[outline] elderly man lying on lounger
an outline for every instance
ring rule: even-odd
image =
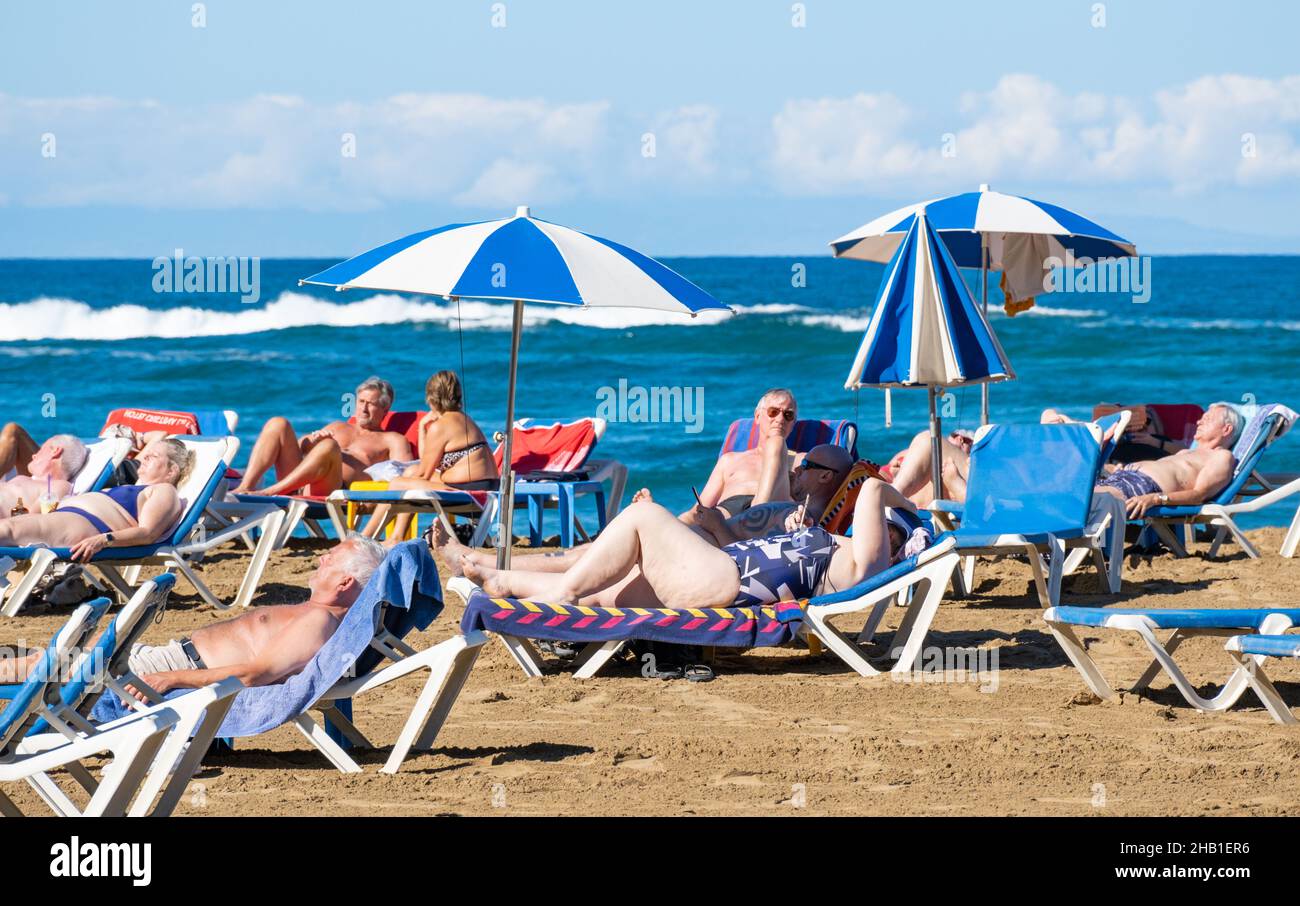
[[[718,548],[738,541],[762,537],[783,529],[790,514],[801,508],[806,518],[817,524],[854,465],[852,457],[844,448],[830,443],[813,447],[783,483],[789,489],[791,499],[756,504],[731,517],[723,508],[698,506],[690,512],[693,518],[686,524],[703,539]],[[435,521],[430,545],[455,576],[462,574],[462,562],[467,559],[479,566],[489,567],[495,564],[495,553],[473,549],[459,543],[447,534],[440,521]],[[578,563],[592,548],[594,541],[563,552],[514,556],[512,563],[516,569],[555,573],[564,572]],[[643,488],[633,498],[633,502],[653,502],[653,496]]]
[[[62,434],[51,437],[34,452],[26,463],[26,475],[18,475],[6,481],[0,480],[0,516],[8,516],[20,500],[29,511],[36,512],[40,498],[48,492],[54,500],[60,500],[72,491],[72,481],[84,465],[88,455],[85,445],[74,435]]]
[[[793,429],[797,414],[797,405],[791,390],[779,388],[767,391],[759,400],[753,413],[760,439],[758,445],[748,450],[723,453],[720,457],[698,497],[705,507],[721,507],[729,517],[737,515],[757,503],[789,499],[788,474],[803,454],[793,453],[786,447],[786,439]],[[690,523],[694,518],[694,508],[680,515],[681,520]]]
[[[851,539],[833,535],[818,527],[801,526],[806,517],[800,510],[788,516],[786,532],[718,547],[656,503],[641,499],[622,511],[606,528],[576,565],[562,573],[498,570],[465,558],[461,564],[465,574],[491,596],[527,598],[550,603],[621,607],[665,607],[679,609],[760,605],[788,598],[804,598],[848,588],[884,570],[907,549],[894,550],[886,506],[914,512],[913,504],[883,481],[868,479],[860,490],[854,510]]]
[[[373,540],[353,535],[322,555],[317,569],[308,580],[310,596],[305,603],[254,608],[235,618],[199,629],[190,637],[155,646],[136,644],[130,654],[129,667],[143,682],[162,695],[172,690],[197,688],[234,676],[247,687],[276,684],[301,671],[328,641],[385,556],[384,547]],[[39,650],[21,658],[0,660],[0,682],[20,682],[41,657]],[[146,697],[137,689],[127,687],[143,701]]]
[[[1227,403],[1214,403],[1208,407],[1197,423],[1195,436],[1196,446],[1159,459],[1134,463],[1115,468],[1096,488],[1125,500],[1129,518],[1139,518],[1154,506],[1183,506],[1203,503],[1224,488],[1231,479],[1235,463],[1232,449],[1243,428],[1242,416]]]
[[[139,456],[138,483],[64,498],[56,511],[47,514],[33,513],[0,519],[0,546],[26,546],[38,544],[70,548],[74,560],[85,561],[109,546],[125,547],[154,543],[172,531],[184,510],[177,488],[192,467],[192,453],[178,439],[168,438],[151,442]]]
[[[408,461],[413,458],[409,443],[403,434],[380,428],[392,405],[394,393],[391,383],[371,376],[356,389],[355,425],[344,421],[335,421],[298,439],[292,424],[284,417],[273,417],[265,423],[251,453],[247,468],[235,493],[262,493],[270,495],[294,493],[308,485],[313,494],[327,494],[352,482],[367,479],[366,468],[388,460]],[[258,484],[273,466],[278,480],[266,489],[258,491]]]

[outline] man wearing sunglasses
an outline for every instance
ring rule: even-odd
[[[816,525],[852,468],[853,459],[847,450],[836,445],[824,444],[813,448],[786,479],[793,498],[757,504],[730,518],[722,508],[698,506],[689,511],[694,518],[691,527],[696,534],[717,547],[786,531],[792,515],[800,525]],[[483,569],[496,565],[494,552],[468,548],[446,533],[441,521],[435,520],[431,533],[426,536],[435,552],[455,575],[460,575],[465,561]],[[513,569],[559,574],[577,564],[592,546],[588,543],[557,553],[515,555],[512,560]],[[643,489],[634,496],[633,502],[653,502],[652,494]]]
[[[791,390],[775,388],[766,392],[759,400],[753,415],[759,439],[757,444],[749,450],[724,453],[720,457],[699,496],[699,502],[706,508],[720,507],[726,514],[725,518],[737,516],[753,505],[774,501],[788,501],[792,499],[789,478],[792,469],[804,455],[791,452],[786,445],[786,439],[793,429],[797,414],[797,405]],[[685,522],[693,525],[698,507],[694,507],[679,516]]]

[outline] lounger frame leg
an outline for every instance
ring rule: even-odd
[[[579,679],[586,679],[594,676],[626,645],[626,640],[615,640],[602,643],[593,642],[587,645],[574,661],[575,666],[579,667],[572,676]]]
[[[1228,654],[1238,663],[1238,672],[1243,675],[1248,686],[1259,698],[1266,709],[1278,724],[1291,725],[1299,722],[1263,669],[1261,658],[1229,649]]]
[[[335,740],[330,737],[323,727],[304,712],[291,722],[307,739],[336,769],[345,774],[360,773],[362,769]]]
[[[527,676],[534,677],[540,677],[546,674],[537,650],[527,638],[505,634],[498,634],[498,636]]]
[[[1095,695],[1104,700],[1113,698],[1116,694],[1076,634],[1074,627],[1069,624],[1055,621],[1050,617],[1053,611],[1049,610],[1044,617],[1049,630],[1080,674],[1089,688]]]
[[[390,774],[397,773],[411,749],[426,750],[431,748],[466,682],[487,638],[486,633],[476,632],[446,640],[428,650],[432,653],[428,660],[430,673],[381,772]]]
[[[52,550],[41,549],[31,555],[27,572],[11,591],[0,613],[8,617],[16,616],[26,603],[32,592],[53,566],[56,559]]]

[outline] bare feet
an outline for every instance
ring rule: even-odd
[[[466,575],[461,567],[462,561],[473,562],[476,552],[461,543],[452,535],[448,533],[441,519],[436,519],[433,524],[431,536],[431,549],[442,561],[444,565],[448,568],[453,576],[459,576]]]
[[[480,587],[486,594],[496,597],[509,597],[509,590],[501,580],[500,571],[495,568],[477,563],[467,555],[460,557],[459,566],[462,574]]]
[[[653,502],[654,499],[649,489],[645,488],[642,488],[633,495],[632,500],[633,503],[644,501]]]

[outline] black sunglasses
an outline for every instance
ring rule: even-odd
[[[799,465],[797,468],[802,471],[805,471],[809,469],[818,469],[830,472],[835,472],[834,468],[817,463],[805,458]]]

